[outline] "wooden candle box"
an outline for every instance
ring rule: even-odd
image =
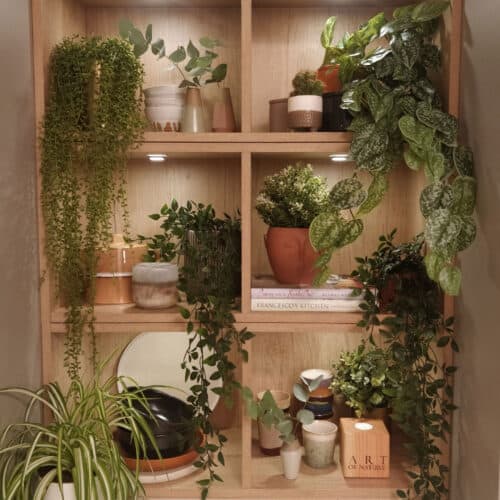
[[[353,478],[388,478],[390,474],[390,439],[388,431],[382,419],[370,419],[340,418],[340,459],[342,466],[344,477]]]

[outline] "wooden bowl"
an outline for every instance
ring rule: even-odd
[[[199,456],[195,449],[192,448],[181,455],[175,457],[158,459],[139,459],[127,457],[124,455],[122,449],[122,457],[126,465],[130,470],[135,471],[137,466],[138,466],[140,472],[161,472],[174,469],[193,463]],[[205,436],[199,431],[198,435],[199,439],[199,445],[202,446],[205,444],[206,440]]]

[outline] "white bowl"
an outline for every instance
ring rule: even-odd
[[[145,97],[160,97],[184,95],[186,90],[175,85],[163,85],[161,86],[157,86],[148,88],[144,90]]]

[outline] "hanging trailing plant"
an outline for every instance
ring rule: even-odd
[[[340,181],[332,190],[330,209],[317,217],[311,226],[311,243],[324,253],[317,265],[322,269],[317,282],[323,282],[328,273],[327,266],[334,251],[354,241],[363,231],[362,218],[380,203],[388,189],[388,174],[402,160],[412,170],[424,170],[428,184],[421,194],[420,207],[425,220],[425,240],[430,251],[425,258],[427,272],[449,295],[458,295],[462,274],[454,263],[456,254],[469,246],[475,238],[476,228],[472,215],[474,211],[476,184],[471,150],[457,143],[458,125],[456,118],[442,110],[442,101],[436,88],[429,78],[429,73],[440,68],[440,50],[432,41],[439,24],[439,19],[449,5],[448,1],[431,0],[419,4],[396,9],[392,20],[380,28],[379,35],[387,40],[388,46],[377,48],[361,60],[353,73],[354,80],[345,88],[342,107],[354,116],[350,128],[353,132],[351,154],[356,163],[354,178]],[[356,177],[359,170],[369,171],[373,178],[367,191]]]
[[[117,39],[85,38],[68,38],[55,47],[51,57],[48,99],[41,140],[42,152],[41,164],[42,184],[41,200],[45,224],[46,252],[59,294],[67,308],[66,320],[67,332],[65,340],[65,366],[71,379],[77,378],[81,365],[82,339],[87,323],[91,336],[91,356],[95,367],[96,347],[93,325],[94,280],[98,251],[106,246],[111,238],[111,220],[114,202],[121,204],[126,228],[125,164],[127,152],[141,137],[144,124],[141,116],[143,69],[127,42]]]
[[[224,218],[218,218],[212,206],[188,201],[185,206],[180,206],[174,199],[169,205],[165,204],[157,214],[149,215],[152,220],[161,220],[162,233],[149,238],[139,235],[140,240],[148,244],[147,260],[153,261],[158,259],[168,262],[183,258],[178,287],[184,294],[189,308],[181,307],[180,312],[187,321],[186,327],[189,340],[188,348],[181,365],[185,372],[185,378],[193,383],[188,401],[194,407],[194,423],[208,438],[207,443],[198,448],[201,457],[193,465],[208,472],[208,477],[199,481],[202,500],[207,497],[210,485],[216,481],[222,481],[222,477],[215,471],[217,467],[225,464],[223,449],[227,437],[213,426],[210,420],[212,410],[209,405],[208,394],[212,391],[222,397],[227,406],[231,408],[234,391],[242,388],[234,376],[236,367],[229,357],[234,347],[244,363],[248,361],[248,354],[243,345],[255,336],[246,329],[238,330],[235,326],[234,309],[241,290],[241,221],[224,213]],[[211,381],[222,379],[222,388],[210,387]],[[215,367],[215,371],[209,376],[206,367]]]
[[[446,485],[448,467],[441,463],[440,440],[446,441],[451,430],[449,422],[451,413],[456,407],[452,404],[453,394],[451,378],[457,367],[445,364],[438,350],[450,344],[453,350],[458,351],[458,346],[453,337],[453,318],[444,318],[442,311],[442,294],[437,284],[428,277],[422,253],[423,235],[419,235],[414,241],[400,245],[394,245],[395,231],[380,238],[379,248],[369,257],[357,259],[359,267],[351,274],[363,284],[363,295],[365,299],[363,318],[358,325],[369,331],[371,340],[374,345],[373,334],[376,328],[384,341],[393,385],[390,394],[391,398],[392,418],[403,431],[407,441],[406,447],[416,469],[406,471],[411,481],[411,488],[397,491],[399,498],[419,498],[430,500],[445,498],[448,492]],[[378,314],[382,312],[392,314],[381,320]],[[382,310],[380,298],[386,296]],[[387,294],[389,288],[393,293]]]

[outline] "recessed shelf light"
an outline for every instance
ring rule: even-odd
[[[373,425],[369,423],[365,422],[357,422],[353,425],[356,429],[365,431],[367,430],[371,430],[373,429]]]
[[[154,162],[164,162],[169,157],[165,154],[147,154],[149,161]]]
[[[352,157],[351,157],[350,153],[334,153],[329,155],[330,160],[334,162],[345,162],[352,161]]]

